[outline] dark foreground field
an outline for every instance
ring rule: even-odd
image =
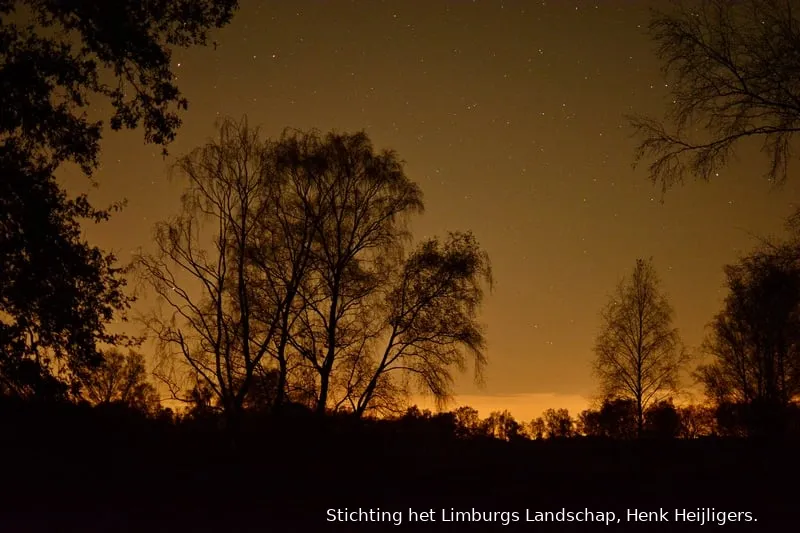
[[[798,450],[797,444],[724,440],[609,442],[581,439],[535,442],[460,441],[434,431],[423,431],[398,424],[356,425],[344,420],[293,419],[285,422],[266,421],[247,431],[232,449],[222,434],[206,426],[179,427],[120,417],[41,415],[27,411],[2,415],[2,493],[0,497],[0,531],[12,533],[28,531],[141,532],[348,531],[731,531],[794,532],[800,521]],[[674,522],[674,509],[696,511],[697,507],[727,512],[749,512],[756,521],[720,525]],[[525,512],[570,510],[615,513],[620,523],[574,522],[526,522]],[[399,511],[401,522],[328,522],[328,509]],[[442,509],[516,512],[518,520],[504,525],[500,514],[495,522],[443,522]],[[669,523],[627,522],[627,510],[666,511]],[[408,511],[432,511],[436,522],[410,524]]]

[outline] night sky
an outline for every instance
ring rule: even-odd
[[[470,403],[486,416],[491,409],[507,408],[526,421],[548,407],[567,407],[575,415],[596,391],[590,368],[599,312],[620,277],[630,272],[637,257],[652,257],[676,312],[676,324],[689,348],[696,348],[724,296],[722,267],[757,244],[753,235],[781,235],[782,223],[800,197],[796,181],[776,190],[762,177],[767,167],[756,145],[741,145],[737,159],[711,183],[690,182],[665,194],[648,180],[645,166],[635,171],[631,167],[635,141],[623,115],[636,112],[661,117],[670,104],[669,91],[647,34],[648,7],[666,2],[458,1],[244,1],[232,24],[215,35],[218,46],[176,52],[173,59],[179,85],[191,104],[166,161],[156,147],[143,145],[141,131],[106,134],[97,188],[90,195],[98,206],[127,197],[129,206],[108,223],[87,229],[87,238],[127,261],[139,247],[149,250],[153,223],[176,212],[182,184],[168,178],[168,164],[212,135],[217,117],[248,115],[251,125],[260,124],[266,136],[278,136],[285,127],[353,132],[365,128],[377,148],[394,148],[406,163],[407,175],[425,191],[426,213],[412,222],[415,237],[442,235],[449,230],[472,230],[492,258],[496,285],[483,307],[491,357],[484,389],[475,388],[468,373],[458,379],[457,404]],[[84,176],[68,170],[61,175],[71,191],[90,190]],[[142,311],[154,303],[146,297],[137,304]]]

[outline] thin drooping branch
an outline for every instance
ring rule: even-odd
[[[488,257],[471,234],[454,233],[444,244],[434,239],[425,242],[402,263],[396,284],[387,294],[385,307],[387,311],[384,327],[388,332],[385,347],[377,362],[373,364],[372,376],[358,398],[356,413],[361,416],[368,410],[380,385],[398,373],[410,374],[418,383],[423,392],[431,393],[439,404],[443,405],[451,395],[452,369],[463,370],[467,362],[466,353],[470,354],[474,365],[476,381],[480,381],[486,361],[485,340],[481,326],[477,322],[477,316],[483,297],[483,283],[492,284],[491,269]]]

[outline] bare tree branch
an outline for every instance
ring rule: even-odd
[[[674,10],[668,12],[654,11],[649,32],[658,45],[657,54],[664,64],[663,69],[671,90],[672,106],[666,115],[666,121],[673,124],[669,130],[663,122],[645,116],[628,116],[629,120],[640,142],[635,152],[634,168],[645,160],[651,160],[648,170],[651,181],[661,184],[663,193],[676,183],[682,183],[687,172],[708,181],[727,164],[740,141],[752,137],[763,139],[761,149],[770,159],[765,176],[776,185],[787,180],[793,137],[800,129],[800,31],[789,2],[778,0],[752,0],[740,2],[721,0],[703,0],[698,4],[674,3]],[[699,132],[706,140],[697,140]]]

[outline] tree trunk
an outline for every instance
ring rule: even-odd
[[[230,447],[235,451],[237,445],[239,430],[240,432],[240,416],[241,406],[237,405],[235,398],[230,397],[225,400],[224,409],[225,431]]]
[[[390,354],[391,349],[394,345],[397,334],[397,324],[393,323],[390,337],[381,360],[376,370],[363,394],[360,397],[356,412],[357,418],[361,418],[363,415],[373,395],[377,386],[377,382],[382,373],[386,370],[387,361]]]
[[[333,279],[333,283],[328,321],[327,342],[327,352],[320,374],[321,381],[320,386],[320,391],[316,411],[319,414],[324,414],[326,409],[330,377],[334,361],[335,351],[337,320],[340,281],[338,275]]]
[[[356,418],[361,418],[364,414],[373,394],[377,384],[377,379],[376,381],[377,373],[371,380],[368,386],[364,392],[357,406],[355,413]]]
[[[273,410],[278,410],[285,403],[285,391],[287,379],[287,366],[285,357],[281,357],[279,360],[279,373],[276,388],[276,392],[273,405]]]
[[[320,415],[324,415],[326,410],[328,390],[329,386],[330,371],[326,369],[327,364],[323,367],[323,371],[321,372],[320,389],[319,395],[316,408],[316,413]]]
[[[285,401],[285,392],[287,381],[288,367],[285,354],[285,350],[288,340],[287,324],[288,319],[284,316],[280,343],[278,347],[277,354],[279,369],[278,381],[276,387],[276,391],[273,408],[278,411]]]
[[[637,397],[637,437],[641,438],[643,434],[644,422],[643,409],[641,397]]]

